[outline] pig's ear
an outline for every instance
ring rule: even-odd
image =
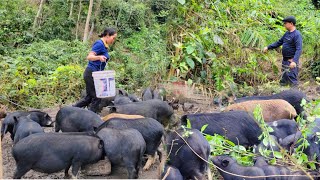
[[[99,146],[99,149],[103,149],[104,145],[103,139],[102,141],[100,138],[99,142],[100,140],[99,144],[98,148]]]
[[[44,118],[49,118],[50,117],[46,112],[44,115]]]
[[[227,167],[229,163],[229,160],[225,159],[221,162],[221,164],[223,167]]]
[[[312,135],[312,139],[311,137],[312,142],[317,142],[317,135],[316,134]]]

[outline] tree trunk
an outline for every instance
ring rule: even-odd
[[[35,29],[38,23],[38,20],[40,17],[43,5],[45,0],[41,0],[40,3],[38,11],[36,16],[34,20],[33,27],[33,31],[35,31]]]
[[[70,9],[69,16],[69,20],[72,16],[74,3],[74,0],[71,0]]]
[[[92,36],[92,35],[94,28],[94,21],[93,19],[91,26],[90,31],[87,38],[89,40]]]
[[[91,16],[93,4],[93,0],[90,0],[88,12],[86,20],[85,28],[83,38],[83,42],[86,42],[88,37],[89,31],[89,24]]]
[[[91,25],[90,32],[87,39],[90,39],[93,33],[95,22],[97,25],[97,22],[99,18],[98,18],[100,10],[100,8],[102,0],[98,0],[95,10],[93,20]]]
[[[80,18],[82,6],[81,0],[79,0],[79,8],[77,21],[76,26],[76,38],[78,41],[78,33],[79,25],[80,21],[79,23],[80,19]]]

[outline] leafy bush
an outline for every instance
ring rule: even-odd
[[[0,77],[0,82],[2,85],[0,88],[0,94],[11,100],[21,105],[37,108],[47,107],[58,103],[74,101],[80,97],[80,93],[84,86],[82,75],[84,70],[85,60],[88,50],[87,45],[80,42],[79,41],[67,42],[60,40],[53,40],[55,41],[33,43],[33,44],[24,48],[14,51],[8,56],[0,56],[1,61],[0,70],[2,74]]]
[[[31,6],[27,4],[22,6],[21,5],[25,0],[3,0],[0,4],[0,18],[1,16],[0,23],[0,54],[4,54],[12,51],[13,48],[19,47],[24,44],[29,43],[33,41],[33,34],[29,31],[29,27],[32,27],[33,20],[36,9]]]
[[[131,90],[135,90],[138,88],[156,84],[163,77],[166,72],[169,62],[168,58],[166,54],[166,41],[162,38],[163,36],[161,29],[163,27],[159,26],[152,29],[147,29],[145,28],[138,32],[134,34],[129,38],[123,40],[116,44],[112,53],[112,58],[109,64],[109,68],[116,70],[117,82],[118,87],[120,87]]]

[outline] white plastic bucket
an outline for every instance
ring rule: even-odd
[[[115,80],[115,71],[111,70],[107,70],[109,71],[97,71],[92,73],[93,79],[94,79],[94,83],[96,94],[96,95],[98,98],[102,98],[111,97],[116,95]]]

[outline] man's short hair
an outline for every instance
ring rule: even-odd
[[[293,23],[293,25],[296,25],[296,20],[294,16],[288,16],[281,21],[285,23],[286,22]]]

